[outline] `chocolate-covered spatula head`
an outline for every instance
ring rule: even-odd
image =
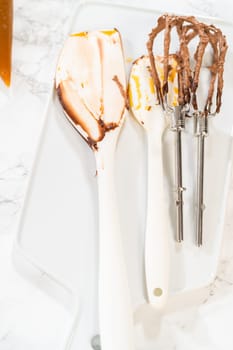
[[[59,98],[67,117],[72,124],[93,149],[97,148],[97,143],[103,140],[107,132],[119,127],[123,120],[126,103],[126,85],[124,61],[121,38],[119,32],[115,29],[111,30],[84,32],[70,35],[66,41],[59,59],[56,72],[56,87]]]

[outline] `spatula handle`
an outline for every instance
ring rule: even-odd
[[[97,170],[97,174],[99,201],[99,314],[101,347],[102,350],[134,350],[133,331],[133,315],[131,306],[130,295],[122,244],[122,238],[117,211],[116,197],[114,181],[114,164],[113,162],[114,154],[106,152],[96,151]]]
[[[168,211],[164,191],[164,178],[162,152],[162,146],[161,135],[159,136],[152,132],[148,134],[148,183],[147,191],[148,195],[147,204],[147,216],[145,242],[145,265],[146,281],[148,300],[150,304],[159,309],[161,309],[165,304],[168,296],[169,276],[169,264],[168,229]]]

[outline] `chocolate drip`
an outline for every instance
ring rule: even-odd
[[[149,39],[147,43],[147,47],[150,60],[152,78],[154,82],[159,103],[164,107],[164,101],[168,92],[169,59],[171,38],[171,31],[175,28],[177,32],[179,41],[179,48],[177,54],[177,61],[178,65],[177,69],[178,77],[178,100],[180,105],[192,103],[194,109],[198,110],[197,92],[201,71],[202,61],[209,43],[212,49],[212,64],[208,67],[210,71],[210,81],[208,93],[204,108],[204,115],[212,113],[211,108],[216,82],[217,79],[216,109],[215,110],[216,114],[220,111],[223,86],[224,82],[223,79],[224,65],[227,48],[226,38],[219,29],[212,25],[208,25],[200,22],[193,16],[178,16],[166,14],[158,18],[157,26],[153,29],[149,35]],[[155,57],[153,52],[154,42],[156,38],[164,29],[164,58],[163,67],[164,79],[161,85],[155,63]],[[190,67],[190,60],[189,43],[196,37],[200,38],[194,55],[195,65],[193,73]]]
[[[128,98],[127,100],[127,95],[126,91],[124,87],[120,81],[117,75],[115,75],[112,79],[117,85],[119,89],[121,96],[124,98],[125,102],[125,106],[128,110],[129,109]]]

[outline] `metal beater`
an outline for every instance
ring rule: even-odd
[[[158,19],[158,24],[149,35],[149,39],[147,46],[150,59],[152,75],[156,89],[158,99],[170,121],[170,128],[175,134],[175,170],[176,174],[175,185],[177,194],[176,201],[177,220],[176,237],[177,242],[182,242],[184,238],[183,215],[183,207],[184,203],[183,198],[183,193],[185,189],[183,185],[182,155],[182,132],[185,128],[185,124],[186,112],[188,104],[183,93],[183,86],[180,84],[181,80],[181,72],[178,61],[180,61],[177,55],[177,72],[176,72],[178,83],[177,87],[178,93],[178,102],[173,108],[169,102],[170,96],[174,89],[173,81],[169,81],[169,68],[168,61],[170,41],[170,30],[177,25],[177,17],[175,16],[164,15]],[[158,78],[158,73],[154,63],[153,46],[155,37],[163,30],[165,30],[164,39],[164,71],[163,69],[164,78],[162,87]]]
[[[203,111],[198,106],[197,95],[199,88],[197,83],[196,90],[191,92],[195,95],[192,99],[192,106],[194,110],[193,114],[194,120],[194,132],[197,139],[197,184],[196,182],[197,189],[196,194],[197,192],[196,227],[196,242],[198,247],[202,246],[203,242],[203,228],[205,204],[204,203],[204,184],[205,162],[205,140],[209,132],[209,123],[208,121],[209,117],[216,115],[220,110],[223,85],[223,73],[225,57],[227,49],[227,45],[225,37],[219,29],[213,26],[202,24],[204,30],[212,49],[211,61],[212,61],[208,67],[201,67],[199,73],[199,84],[200,82],[204,71],[208,69],[209,73],[209,85],[208,94],[204,103]],[[216,89],[216,94],[215,109],[212,113],[212,101]],[[199,100],[204,99],[201,92],[198,97]],[[205,76],[204,86],[208,83],[208,81]],[[204,51],[201,58],[204,59]]]
[[[155,85],[158,99],[163,108],[170,116],[170,128],[176,132],[176,175],[177,197],[176,203],[177,207],[177,242],[183,241],[183,193],[184,189],[182,179],[182,132],[185,127],[185,116],[194,116],[195,124],[195,134],[198,138],[198,142],[197,201],[197,242],[198,246],[202,245],[203,237],[203,232],[204,190],[204,169],[205,139],[208,134],[208,117],[220,111],[223,85],[223,74],[225,57],[227,49],[227,45],[225,37],[219,29],[212,25],[208,25],[200,22],[193,16],[178,16],[165,14],[159,18],[156,27],[152,29],[147,43],[147,47],[150,59],[152,77]],[[169,68],[168,61],[171,39],[171,31],[175,28],[177,33],[179,46],[177,51],[178,63],[178,105],[173,110],[167,103],[167,98],[170,88],[168,82]],[[211,63],[207,68],[210,73],[210,82],[207,97],[202,111],[198,106],[198,102],[197,93],[199,89],[199,81],[205,52],[208,45],[212,48]],[[163,45],[164,67],[163,71],[164,77],[162,85],[160,83],[157,70],[154,61],[153,47],[155,38],[164,30],[164,41]],[[190,55],[189,48],[189,44],[194,38],[198,38],[197,46],[193,55]],[[213,102],[212,101],[216,89],[216,106],[215,113],[211,111]],[[192,58],[195,63],[195,68],[191,69],[190,61]]]
[[[176,200],[177,216],[177,221],[176,238],[178,242],[182,242],[184,238],[183,230],[183,192],[187,189],[183,187],[182,154],[182,132],[185,128],[185,110],[183,106],[179,105],[179,106],[174,107],[172,111],[170,105],[167,109],[167,113],[170,117],[170,128],[175,134],[175,150],[176,158],[175,163],[176,163],[175,167],[176,175],[176,190],[177,196]]]
[[[199,112],[200,113],[194,113],[195,123],[195,135],[198,139],[197,150],[197,189],[197,202],[196,225],[196,236],[197,246],[201,246],[203,242],[203,218],[205,206],[204,201],[204,169],[205,147],[205,139],[208,135],[208,117]]]

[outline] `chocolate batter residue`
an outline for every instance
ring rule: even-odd
[[[112,80],[115,82],[116,82],[117,85],[121,94],[125,101],[125,106],[128,110],[129,109],[129,105],[126,91],[124,87],[120,81],[117,75],[115,75]]]
[[[86,134],[90,136],[84,137],[84,138],[93,150],[97,150],[97,143],[104,139],[105,133],[118,127],[122,117],[124,110],[122,112],[119,123],[111,122],[106,123],[102,118],[102,114],[97,120],[93,114],[92,116],[96,121],[95,125],[96,133],[97,137],[90,137],[91,133],[88,125],[76,109],[70,102],[67,95],[68,87],[68,81],[62,81],[57,88],[57,94],[64,111],[69,117],[75,125],[79,125]],[[84,104],[85,108],[90,112],[86,105]]]
[[[216,113],[220,112],[223,86],[223,75],[226,52],[228,47],[225,36],[222,34],[221,30],[212,25],[208,25],[200,22],[193,16],[178,16],[165,14],[159,18],[156,27],[151,30],[147,44],[151,67],[151,71],[159,102],[164,108],[164,98],[168,92],[169,59],[171,39],[171,33],[173,29],[176,29],[179,41],[179,48],[177,53],[178,67],[178,100],[180,105],[192,103],[194,109],[198,110],[197,92],[202,62],[208,43],[212,49],[212,64],[208,67],[210,71],[211,76],[207,99],[204,108],[205,115],[213,112],[211,110],[215,87],[217,83],[216,104]],[[155,40],[158,34],[164,30],[164,61],[163,65],[164,75],[164,79],[162,87],[155,64],[153,49]],[[193,72],[190,67],[190,59],[189,44],[196,36],[200,39],[194,54],[195,66]]]

